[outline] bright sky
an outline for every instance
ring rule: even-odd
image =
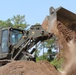
[[[24,15],[25,15],[25,17],[27,24],[34,25],[32,24],[40,23],[40,25],[47,14],[48,16],[49,12],[49,8],[52,6],[56,8],[60,6],[62,6],[67,9],[75,13],[76,13],[76,0],[0,0],[0,20],[7,20],[8,18],[12,18],[14,14],[15,15],[19,15],[17,14]]]

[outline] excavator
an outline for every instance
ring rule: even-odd
[[[16,60],[30,60],[37,61],[35,60],[35,56],[33,56],[33,54],[36,50],[37,49],[33,48],[35,45],[44,41],[53,37],[53,34],[51,32],[52,27],[57,24],[57,21],[59,21],[63,23],[64,23],[64,25],[70,24],[68,25],[70,25],[76,22],[76,14],[73,13],[62,7],[60,7],[56,9],[55,10],[52,6],[50,9],[50,15],[45,18],[45,19],[47,23],[40,25],[32,25],[29,30],[23,30],[16,28],[9,27],[7,28],[2,28],[0,31],[0,64],[1,66],[7,64],[9,62]],[[33,49],[30,51],[28,50]]]
[[[36,61],[34,55],[33,54],[36,50],[36,48],[32,48],[38,43],[40,43],[44,41],[45,40],[50,39],[51,36],[52,38],[52,34],[49,33],[42,28],[41,25],[32,25],[29,30],[23,30],[15,28],[10,27],[1,29],[0,32],[0,65],[4,65],[8,62],[10,62],[14,60],[31,60]],[[28,50],[33,49],[30,51]]]

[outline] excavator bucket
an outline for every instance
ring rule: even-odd
[[[50,15],[45,18],[42,24],[42,26],[46,31],[51,32],[53,26],[57,25],[57,21],[59,21],[68,27],[72,25],[76,25],[76,14],[73,13],[66,9],[62,7],[60,7],[56,9],[55,10],[52,6],[50,9]]]

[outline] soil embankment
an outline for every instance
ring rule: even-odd
[[[7,64],[7,65],[0,67],[0,75],[58,75],[58,71],[56,70],[54,66],[52,66],[49,62],[45,61],[41,61],[36,63],[32,61],[15,61],[13,62]]]

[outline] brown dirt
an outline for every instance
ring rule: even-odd
[[[57,24],[53,25],[52,29],[50,29],[50,33],[54,34],[57,38],[58,36],[58,43],[60,50],[59,56],[65,59],[65,63],[66,61],[68,64],[68,60],[70,59],[70,53],[71,55],[69,48],[68,43],[72,40],[76,41],[76,24],[75,23],[68,25],[67,26],[62,23],[59,21],[57,21]],[[42,27],[46,30],[48,30],[48,25],[50,25],[48,20],[50,19],[45,18],[42,24]]]
[[[61,75],[76,75],[76,23],[71,23],[70,25],[68,24],[66,25],[62,23],[59,21],[57,21],[57,25],[53,25],[52,29],[49,30],[51,30],[50,33],[52,33],[58,37],[58,42],[60,50],[59,54],[59,58],[64,58],[65,59],[64,64],[64,73],[63,71]],[[45,19],[42,24],[43,25],[41,26],[47,30],[46,28],[49,28],[46,26],[50,25],[48,21],[48,20]]]
[[[58,22],[57,28],[58,30],[58,35],[59,33],[58,37],[59,37],[58,43],[60,44],[60,48],[61,52],[60,50],[61,54],[61,57],[64,57],[66,59],[66,63],[70,58],[70,52],[68,44],[70,41],[74,39],[75,41],[75,32],[67,27],[63,24],[60,22]]]
[[[58,75],[59,72],[55,69],[56,68],[49,63],[50,62],[45,61],[41,61],[36,63],[32,61],[15,61],[13,62],[7,64],[7,65],[0,67],[0,75]]]

